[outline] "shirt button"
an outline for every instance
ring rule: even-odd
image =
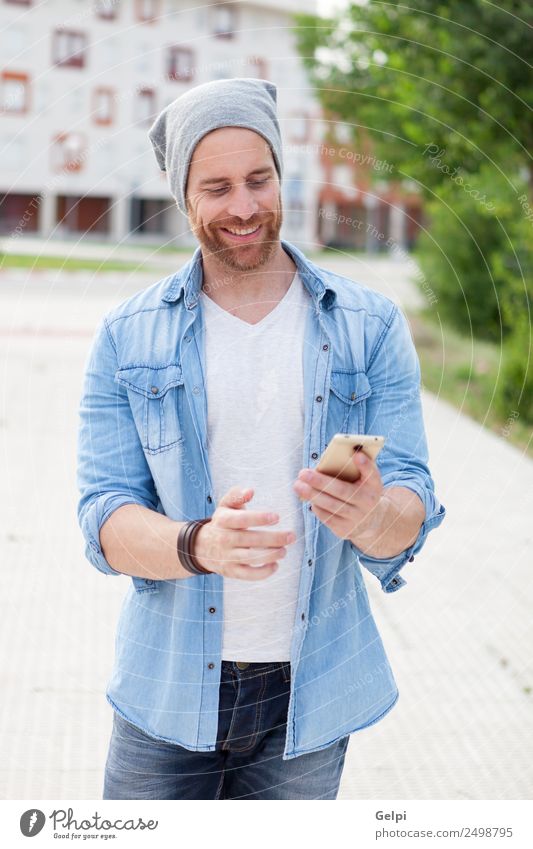
[[[148,579],[145,581],[146,585],[153,585],[154,581],[150,579]]]
[[[194,386],[192,392],[197,395],[198,394],[200,393],[200,388],[198,386]]]
[[[312,566],[312,562],[313,563],[312,559],[309,559],[308,562],[308,566]]]
[[[302,613],[301,615],[301,619],[304,620],[305,620],[305,613]]]
[[[158,387],[156,386],[152,386],[151,389],[152,394],[156,395],[159,391]]]
[[[319,402],[323,401],[322,396],[321,397],[320,395],[316,397],[316,401]]]
[[[211,495],[208,495],[207,497],[207,501],[208,503],[212,503],[213,500]]]
[[[215,665],[214,663],[210,662],[208,665],[209,670],[210,669],[213,669]]]
[[[351,395],[351,399],[352,401],[356,400],[357,396],[355,392],[352,392]]]
[[[216,612],[216,608],[214,607],[210,607],[209,610],[210,613],[212,614]]]
[[[413,562],[414,560],[414,555],[413,555],[410,557],[408,562]]]
[[[313,460],[318,458],[318,454],[315,452],[313,452],[311,456]]]
[[[329,349],[329,345],[325,344],[324,346],[323,344],[323,351],[327,351]]]

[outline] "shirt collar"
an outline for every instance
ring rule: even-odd
[[[312,263],[298,248],[289,242],[282,239],[281,244],[284,249],[294,261],[302,281],[313,299],[317,309],[330,309],[334,304],[337,293],[334,285],[330,279],[324,282],[325,272]],[[198,246],[189,262],[175,275],[171,279],[161,300],[171,303],[176,302],[184,293],[184,300],[186,307],[190,309],[196,305],[202,283],[203,273],[201,247]]]

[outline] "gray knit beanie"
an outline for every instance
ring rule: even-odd
[[[282,147],[280,130],[276,114],[276,86],[270,81],[252,78],[234,78],[211,81],[188,90],[165,108],[156,119],[148,132],[160,169],[167,172],[170,189],[179,209],[187,215],[185,192],[191,159],[195,148],[201,138],[211,131],[226,126],[244,127],[260,134],[270,145],[280,182],[282,178]]]

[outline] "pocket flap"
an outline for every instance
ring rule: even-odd
[[[331,372],[331,389],[340,399],[349,404],[359,402],[367,398],[372,392],[370,384],[366,373],[347,370],[337,370]]]
[[[115,373],[115,380],[126,387],[149,398],[162,398],[170,388],[183,383],[182,368],[177,364],[172,364],[165,366],[156,367],[140,366],[134,366],[122,368]]]

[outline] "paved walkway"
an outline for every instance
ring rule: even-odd
[[[533,462],[504,440],[487,431],[430,394],[424,400],[434,477],[449,516],[418,558],[403,571],[408,584],[395,594],[385,595],[370,574],[367,580],[372,606],[399,685],[400,701],[382,722],[351,737],[340,795],[341,799],[509,799],[530,797],[533,786],[533,715],[531,533]],[[103,283],[91,278],[5,279],[0,282],[0,459],[3,483],[0,493],[0,558],[3,574],[0,615],[3,656],[0,672],[0,798],[99,799],[112,715],[103,693],[112,664],[116,618],[128,579],[103,576],[85,561],[76,516],[75,462],[78,401],[85,359],[95,323],[106,309],[144,283],[125,275]],[[410,292],[401,267],[395,263],[340,261],[339,271],[368,282],[404,303]]]

